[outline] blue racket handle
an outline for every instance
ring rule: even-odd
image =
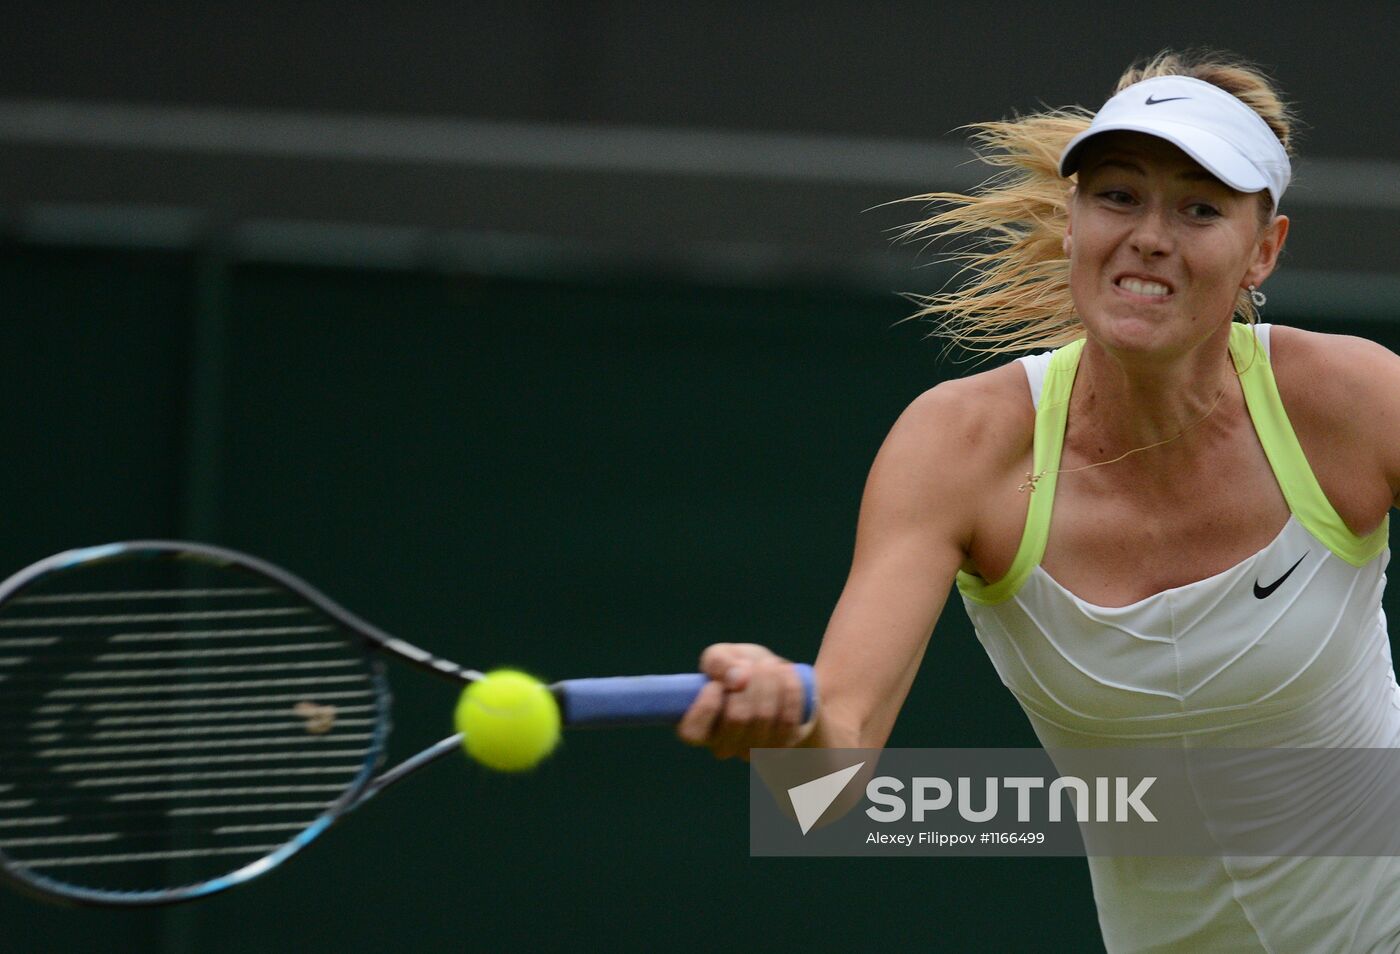
[[[573,679],[559,682],[551,687],[559,701],[564,724],[568,726],[620,726],[677,723],[709,679],[702,673]],[[810,664],[794,664],[804,689],[803,723],[810,719],[815,705],[816,690],[814,674]]]

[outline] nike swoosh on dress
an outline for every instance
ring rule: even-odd
[[[1306,551],[1284,574],[1275,581],[1267,586],[1261,587],[1257,579],[1256,580],[1253,587],[1253,594],[1258,599],[1264,599],[1271,595],[1297,568],[1306,557],[1310,551]]]

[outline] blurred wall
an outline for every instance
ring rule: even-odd
[[[171,243],[216,231],[263,257],[525,268],[547,264],[586,272],[635,262],[686,279],[843,280],[879,291],[937,286],[947,273],[911,270],[917,251],[887,248],[893,229],[916,217],[917,207],[889,202],[935,190],[966,188],[981,179],[960,126],[1048,106],[1099,106],[1125,66],[1164,47],[1214,46],[1234,50],[1271,68],[1300,114],[1298,175],[1283,207],[1297,218],[1279,287],[1306,297],[1305,273],[1345,274],[1350,282],[1400,281],[1400,125],[1394,121],[1389,45],[1400,32],[1400,8],[1391,3],[1234,5],[1123,4],[1098,0],[1060,9],[1022,0],[997,5],[823,0],[745,4],[723,0],[659,5],[620,0],[443,3],[127,3],[105,7],[71,0],[14,0],[0,18],[0,207],[0,224],[27,237],[118,232],[128,241]]]

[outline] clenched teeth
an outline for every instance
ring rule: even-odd
[[[1118,281],[1119,286],[1132,293],[1147,296],[1167,296],[1170,292],[1168,286],[1160,283],[1142,280],[1130,277],[1124,277]]]

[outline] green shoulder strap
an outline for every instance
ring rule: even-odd
[[[1365,537],[1359,537],[1350,530],[1327,499],[1310,466],[1284,410],[1270,363],[1250,326],[1235,322],[1231,327],[1230,350],[1240,379],[1248,410],[1264,450],[1290,510],[1313,535],[1338,557],[1355,566],[1362,566],[1384,550],[1388,542],[1388,515],[1377,529]]]
[[[1055,351],[1047,368],[1037,406],[1033,442],[1033,474],[1041,475],[1027,490],[1030,498],[1025,527],[1012,564],[1005,576],[991,584],[974,574],[959,571],[956,581],[960,592],[970,601],[989,605],[1003,602],[1013,596],[1033,569],[1042,559],[1047,543],[1054,496],[1066,427],[1069,400],[1084,342],[1082,338]]]

